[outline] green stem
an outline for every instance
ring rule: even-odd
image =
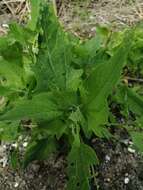
[[[56,0],[53,0],[53,6],[56,17],[57,15],[57,11]]]

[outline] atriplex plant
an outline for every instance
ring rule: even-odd
[[[139,70],[142,72],[143,68],[141,64],[143,59],[142,53],[143,45],[142,25],[124,32],[113,33],[106,28],[97,27],[97,32],[95,37],[89,40],[82,41],[76,37],[64,31],[55,15],[54,10],[51,3],[40,3],[40,1],[31,0],[32,11],[31,15],[31,19],[27,25],[23,27],[15,23],[10,25],[10,32],[5,36],[0,38],[0,95],[5,97],[1,110],[0,119],[0,140],[16,141],[20,135],[30,135],[29,143],[22,164],[24,168],[33,160],[46,159],[50,153],[52,153],[59,149],[58,142],[62,140],[66,146],[66,151],[69,151],[68,158],[68,174],[69,178],[67,186],[67,190],[89,190],[92,174],[90,168],[99,163],[94,149],[85,143],[86,139],[90,139],[93,135],[99,138],[113,138],[109,126],[117,121],[109,107],[109,102],[114,101],[121,105],[121,111],[124,118],[124,123],[120,125],[128,130],[137,146],[143,151],[142,139],[143,135],[140,133],[143,121],[142,115],[143,111],[143,100],[141,96],[142,88],[140,85],[134,85],[132,89],[128,87],[125,77],[125,73],[121,74],[125,66],[132,71]],[[134,122],[131,123],[130,113],[134,114]],[[138,127],[139,132],[135,132],[133,125]]]

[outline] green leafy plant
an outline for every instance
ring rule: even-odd
[[[93,169],[95,165],[99,163],[95,150],[90,145],[86,144],[85,139],[90,139],[93,135],[99,138],[112,138],[108,125],[110,122],[109,117],[111,113],[109,106],[109,97],[116,91],[116,101],[124,105],[124,109],[126,108],[134,112],[138,115],[141,115],[143,111],[143,99],[121,82],[123,69],[132,55],[136,35],[134,36],[136,29],[131,29],[123,32],[116,35],[106,28],[98,27],[96,36],[92,39],[83,41],[64,30],[55,14],[55,11],[51,3],[44,3],[40,0],[36,2],[31,0],[32,11],[30,20],[26,27],[20,26],[15,23],[10,25],[10,30],[8,34],[0,39],[0,95],[4,97],[5,105],[1,110],[0,117],[0,139],[9,141],[13,140],[17,140],[19,135],[26,135],[30,136],[29,144],[25,153],[23,161],[21,164],[24,169],[32,160],[42,160],[47,158],[51,153],[55,153],[59,148],[59,142],[61,138],[67,147],[65,153],[67,154],[68,166],[67,170],[69,178],[67,186],[68,190],[89,190],[92,176],[91,168]],[[136,144],[141,143],[140,136],[135,132],[131,131],[131,135]],[[15,162],[14,156],[13,161],[15,167]],[[123,103],[127,100],[126,104]]]

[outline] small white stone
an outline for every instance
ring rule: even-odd
[[[128,148],[128,152],[133,153],[135,153],[135,149],[133,149],[129,147]]]
[[[13,143],[12,146],[12,147],[17,148],[18,146],[18,144],[17,143]]]
[[[128,144],[133,145],[133,142],[131,141],[128,142],[130,143]]]
[[[24,138],[21,136],[19,136],[18,140],[22,140]]]
[[[96,31],[96,27],[94,27],[90,29],[92,30],[90,31],[95,32]]]
[[[128,177],[125,177],[124,182],[126,184],[128,184],[130,180]]]
[[[2,157],[4,158],[0,159],[0,164],[1,162],[3,168],[4,167],[7,165],[8,159],[6,157]]]
[[[106,162],[109,162],[111,159],[107,154],[105,157]]]
[[[23,145],[23,147],[27,147],[28,143],[29,142],[24,142]]]
[[[95,18],[95,17],[91,15],[89,18],[91,19],[89,20],[94,20]]]
[[[6,149],[7,148],[6,145],[3,145],[3,148]]]
[[[109,182],[111,181],[110,178],[107,178],[106,181]]]
[[[3,161],[3,168],[6,167],[7,163],[8,163],[8,159],[6,158],[4,158]]]
[[[8,24],[5,24],[5,23],[1,25],[5,28],[9,28]]]
[[[0,159],[0,163],[3,163],[4,159],[2,159],[4,158]]]
[[[124,140],[123,141],[123,142],[125,145],[129,145],[129,141],[130,140],[126,139]]]
[[[14,186],[16,189],[19,185],[20,184],[16,182],[14,185]]]

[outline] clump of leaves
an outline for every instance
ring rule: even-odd
[[[0,38],[0,95],[5,97],[5,107],[1,110],[0,119],[0,140],[17,140],[19,135],[24,134],[30,135],[30,140],[24,158],[22,165],[24,168],[32,161],[36,159],[42,160],[47,158],[49,154],[58,150],[59,141],[62,139],[68,145],[66,151],[68,155],[68,173],[69,179],[67,187],[68,190],[86,190],[90,189],[90,183],[92,176],[91,169],[99,162],[94,149],[85,143],[85,139],[90,139],[93,134],[100,138],[111,138],[112,136],[109,131],[106,124],[109,124],[110,109],[108,103],[109,96],[115,91],[118,83],[120,87],[116,96],[116,100],[122,104],[127,100],[127,108],[139,115],[143,112],[142,108],[143,100],[123,84],[121,86],[122,71],[126,64],[133,45],[134,35],[134,29],[128,30],[122,34],[116,45],[109,42],[112,33],[106,28],[98,27],[96,36],[89,40],[82,41],[78,38],[66,32],[62,27],[56,15],[53,7],[51,3],[44,3],[40,0],[36,2],[31,0],[32,10],[31,20],[25,27],[14,24],[10,25],[10,30],[7,36]],[[137,134],[133,134],[133,139],[137,142]],[[27,123],[30,123],[27,130]]]

